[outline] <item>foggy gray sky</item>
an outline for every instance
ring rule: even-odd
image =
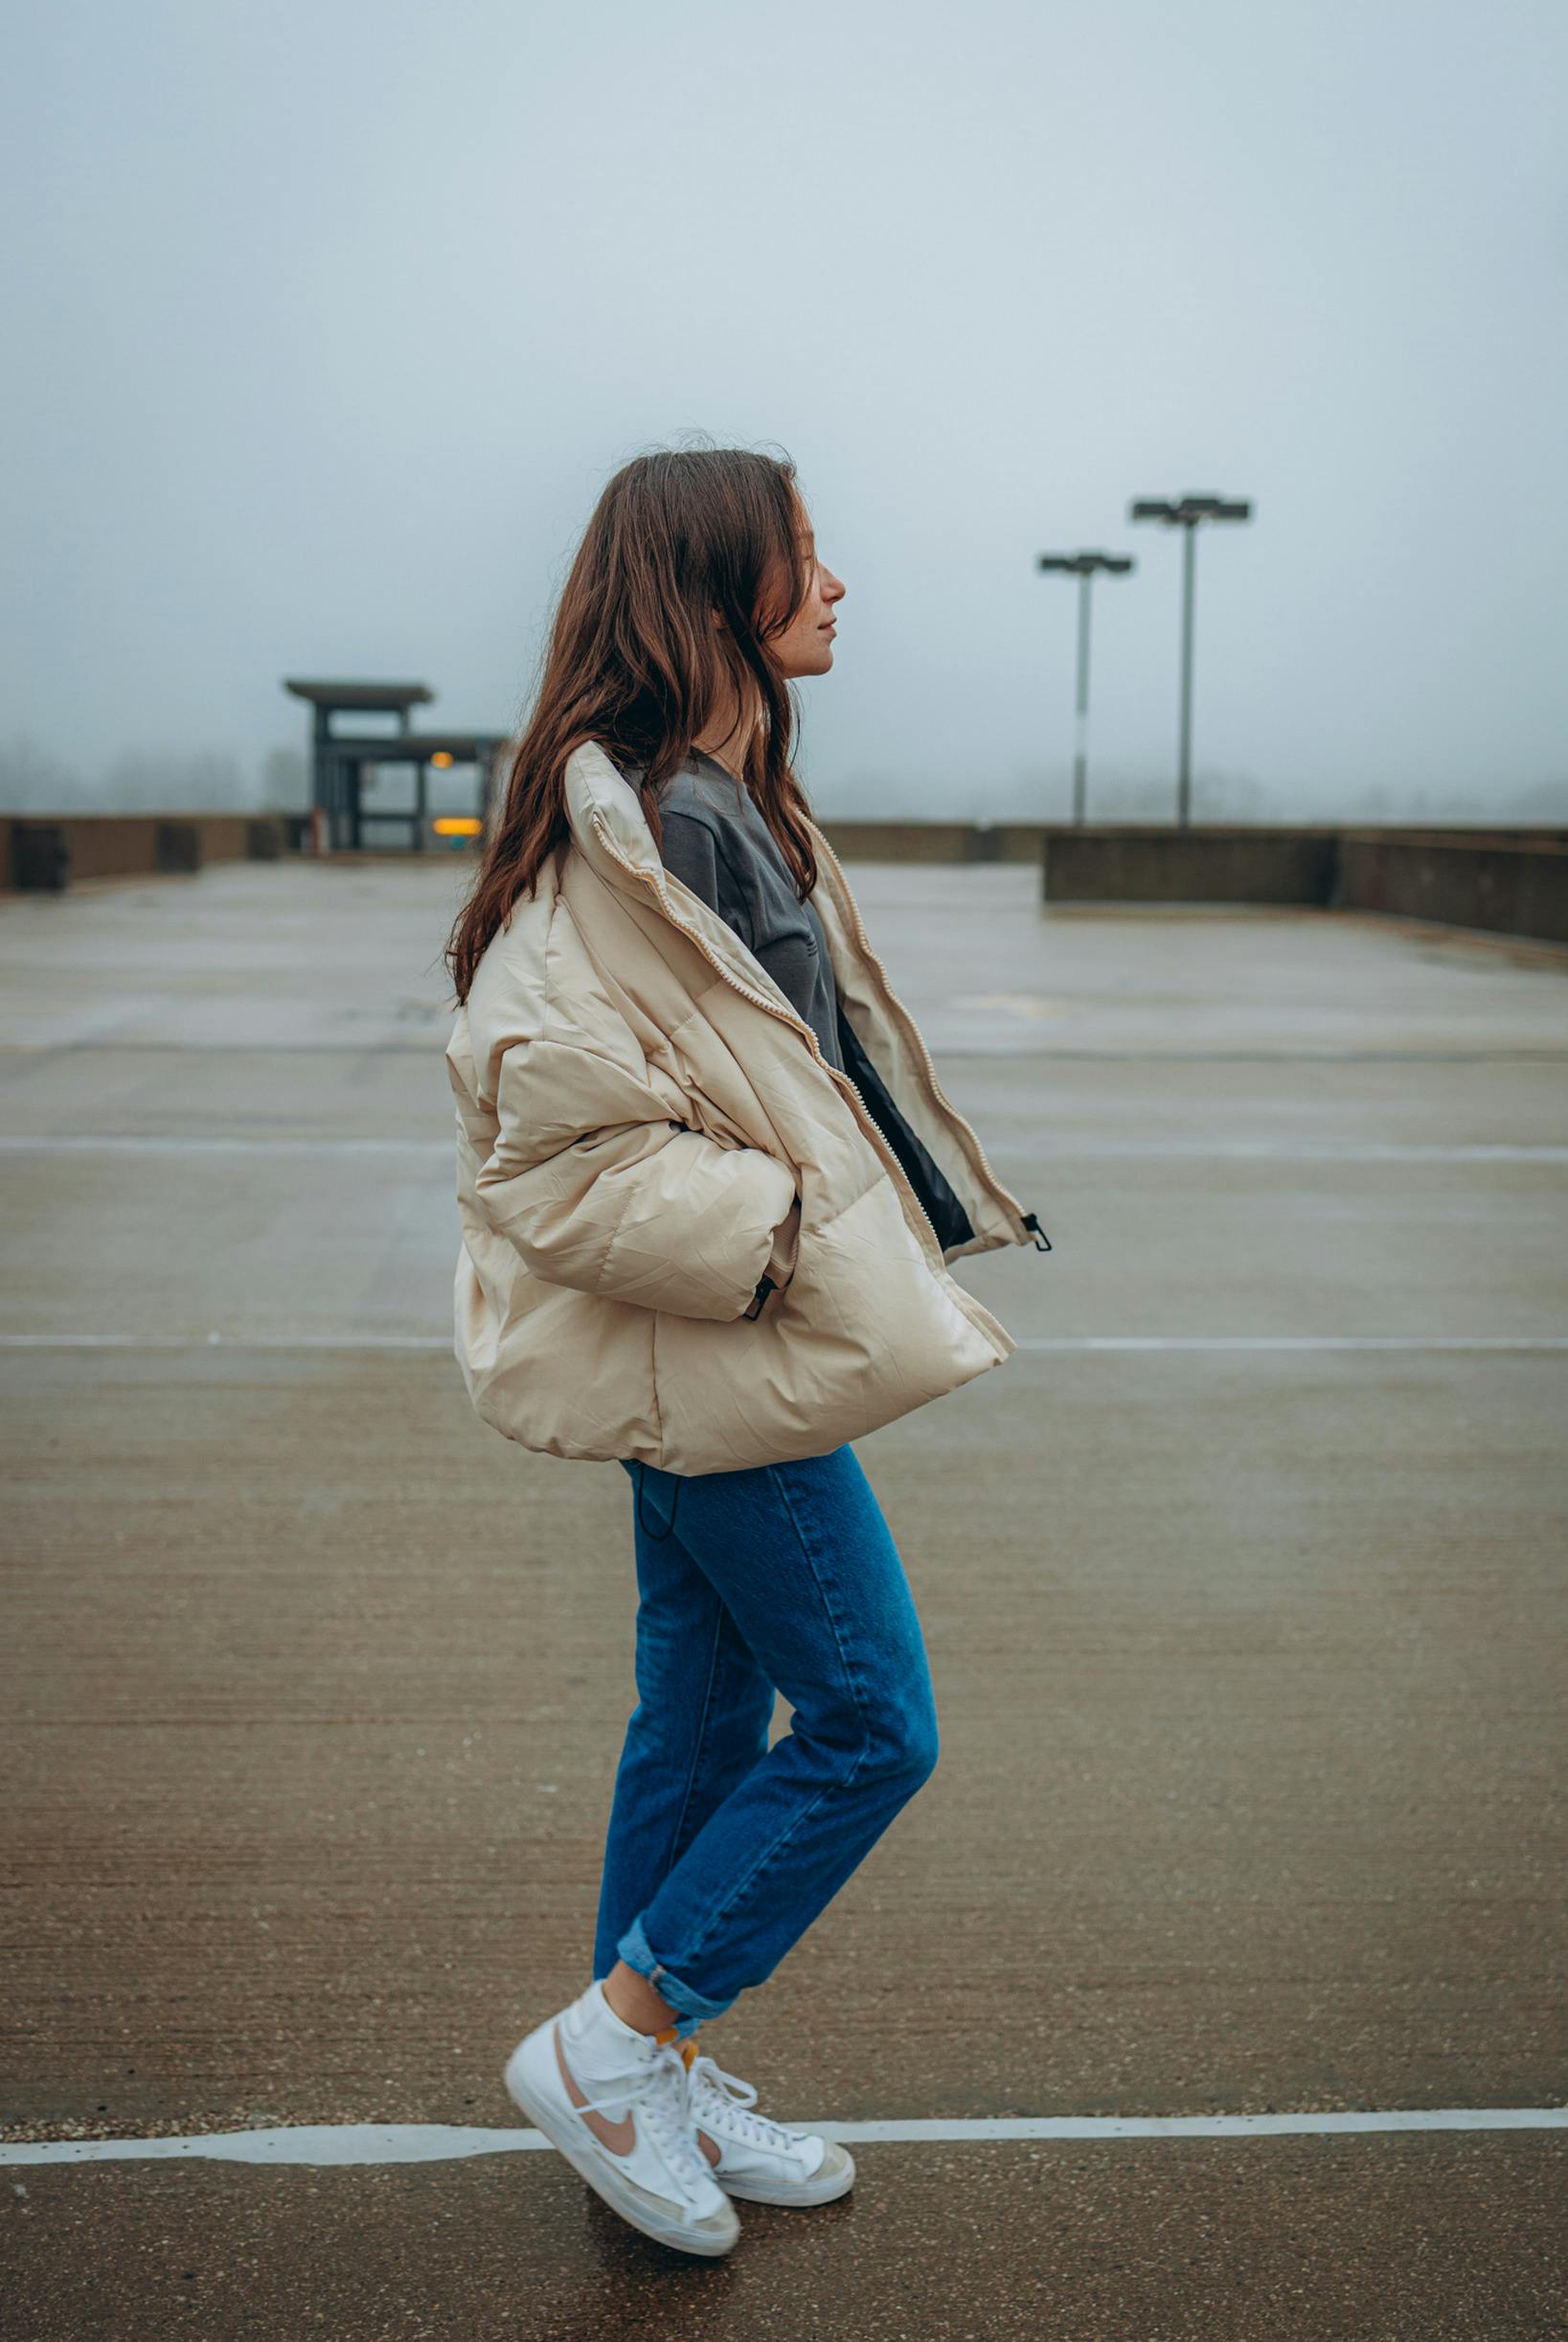
[[[1567,818],[1568,15],[1555,0],[1205,0],[949,7],[884,0],[795,11],[720,0],[543,9],[482,0],[432,5],[33,3],[11,19],[8,157],[14,425],[6,440],[5,799],[51,759],[91,791],[119,762],[232,756],[251,785],[269,748],[305,745],[306,711],[280,692],[284,672],[423,677],[451,723],[510,725],[527,692],[550,599],[603,477],[632,451],[690,430],[785,445],[798,461],[825,555],[849,584],[833,674],[806,687],[805,777],[819,810],[1060,816],[1069,803],[1074,586],[1033,574],[1038,548],[1100,544],[1137,555],[1137,575],[1097,589],[1092,809],[1165,810],[1174,761],[1180,540],[1125,519],[1130,497],[1205,489],[1257,500],[1253,526],[1208,532],[1199,548],[1196,808],[1329,817],[1411,803]]]

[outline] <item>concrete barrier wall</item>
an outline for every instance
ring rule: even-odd
[[[1332,899],[1337,863],[1337,832],[1331,828],[1271,829],[1259,826],[1225,829],[1206,826],[1182,830],[1165,827],[1072,828],[1048,831],[1044,843],[1043,891],[1046,901],[1137,900],[1327,904]]]
[[[8,835],[6,883],[19,891],[57,891],[73,881],[193,872],[210,863],[247,858],[275,859],[283,851],[284,826],[276,816],[234,815],[109,815],[58,817],[0,816]]]
[[[1048,894],[1061,899],[1329,900],[1332,890],[1331,860],[1339,839],[1351,833],[1339,824],[1203,824],[1181,831],[1167,824],[977,824],[829,818],[820,825],[843,860],[946,862],[1036,862],[1046,855]],[[1359,825],[1352,834],[1370,838],[1433,835],[1464,846],[1497,836],[1508,846],[1568,842],[1568,829],[1520,829],[1493,834],[1480,830]]]
[[[1449,834],[1422,833],[1396,835],[1352,831],[1340,838],[1340,900],[1343,906],[1557,942],[1568,942],[1568,843],[1542,838],[1521,839],[1505,834],[1461,839]]]
[[[1290,903],[1370,911],[1553,941],[1568,941],[1568,834],[1557,830],[1522,831],[1221,828],[1204,825],[1184,831],[1164,828],[1114,828],[1050,830],[1044,835],[1042,891],[1047,902],[1149,901]]]
[[[1040,862],[1046,902],[1140,901],[1294,903],[1372,911],[1568,943],[1568,830],[1342,829],[1329,825],[1234,826],[977,824],[845,819],[821,825],[842,859],[934,863]],[[196,871],[210,863],[244,858],[274,858],[303,840],[304,824],[275,816],[216,815],[0,817],[9,837],[7,882],[21,891],[57,890],[70,881]]]
[[[819,823],[840,859],[967,863],[979,861],[1036,862],[1047,827],[1037,824],[981,824],[829,818]]]

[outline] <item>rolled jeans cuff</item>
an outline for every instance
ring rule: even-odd
[[[690,2037],[702,2022],[722,2016],[733,2004],[734,1996],[724,2001],[710,2000],[669,1972],[652,1952],[640,1919],[634,1921],[616,1944],[617,1955],[630,1967],[645,1977],[658,1993],[679,2015],[675,2029],[680,2038]]]

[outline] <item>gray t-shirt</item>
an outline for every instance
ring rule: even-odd
[[[843,1071],[834,982],[826,936],[812,900],[799,901],[792,874],[749,789],[703,751],[693,750],[691,761],[663,786],[658,798],[664,865],[734,929],[814,1033],[828,1063]]]

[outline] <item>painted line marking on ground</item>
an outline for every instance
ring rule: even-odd
[[[933,1022],[926,1035],[936,1060],[949,1059],[957,1066],[977,1062],[1034,1065],[1038,1060],[1161,1066],[1193,1063],[1285,1065],[1407,1064],[1452,1066],[1568,1063],[1568,1049],[1504,1042],[1495,1048],[1353,1050],[1058,1047],[1040,1043],[1018,1029],[997,1038],[989,1032],[951,1037]],[[28,1058],[137,1055],[188,1057],[197,1056],[303,1057],[348,1056],[366,1058],[409,1056],[430,1063],[435,1053],[432,1040],[409,1041],[390,1025],[338,1042],[313,1035],[274,1041],[247,1041],[232,1036],[208,1041],[188,1034],[167,1038],[126,1031],[127,1018],[122,1026],[22,1036],[18,1031],[0,1032],[0,1056]],[[1568,968],[1568,951],[1557,963]]]
[[[1568,1143],[1479,1143],[1467,1144],[1195,1139],[1192,1141],[1071,1141],[1022,1152],[1005,1148],[991,1150],[1000,1160],[1042,1166],[1059,1163],[1126,1160],[1255,1161],[1281,1164],[1299,1163],[1568,1164]],[[0,1154],[21,1156],[64,1154],[143,1156],[346,1157],[413,1156],[445,1163],[454,1157],[451,1138],[378,1137],[354,1138],[243,1136],[203,1134],[0,1134]]]
[[[451,1139],[269,1137],[263,1136],[96,1134],[72,1133],[57,1136],[0,1134],[0,1154],[26,1155],[67,1153],[154,1156],[365,1156],[412,1154],[445,1160],[455,1157]]]
[[[1038,1165],[1083,1160],[1225,1160],[1280,1163],[1568,1163],[1568,1145],[1556,1143],[1454,1143],[1231,1141],[1203,1139],[1191,1141],[1065,1142],[1026,1152],[993,1148],[990,1151],[1005,1161]]]
[[[145,1335],[125,1333],[61,1335],[0,1332],[0,1349],[77,1351],[81,1350],[179,1351],[226,1348],[241,1351],[311,1351],[358,1352],[409,1351],[452,1353],[453,1344],[451,1335],[394,1334],[227,1334],[215,1330],[200,1335]]]
[[[1133,1335],[1017,1337],[1015,1348],[1025,1353],[1330,1352],[1484,1353],[1560,1353],[1568,1350],[1568,1334],[1535,1335]],[[226,1333],[214,1330],[204,1334],[80,1333],[77,1334],[0,1332],[0,1350],[174,1352],[219,1348],[242,1352],[401,1352],[451,1353],[453,1338],[447,1334]]]
[[[1036,1352],[1058,1351],[1229,1351],[1477,1352],[1509,1351],[1551,1352],[1568,1350],[1568,1335],[1286,1335],[1141,1336],[1106,1336],[1018,1337],[1017,1348]]]
[[[1355,2136],[1439,2132],[1547,2131],[1568,2128],[1568,2106],[1534,2108],[1398,2110],[1169,2117],[1043,2117],[810,2123],[799,2126],[844,2143],[940,2143],[1046,2140],[1102,2142],[1127,2139],[1251,2138],[1292,2136]],[[0,2143],[0,2164],[11,2167],[151,2160],[213,2160],[263,2165],[348,2166],[452,2160],[491,2153],[548,2150],[552,2143],[535,2129],[410,2124],[299,2126],[188,2136]]]

